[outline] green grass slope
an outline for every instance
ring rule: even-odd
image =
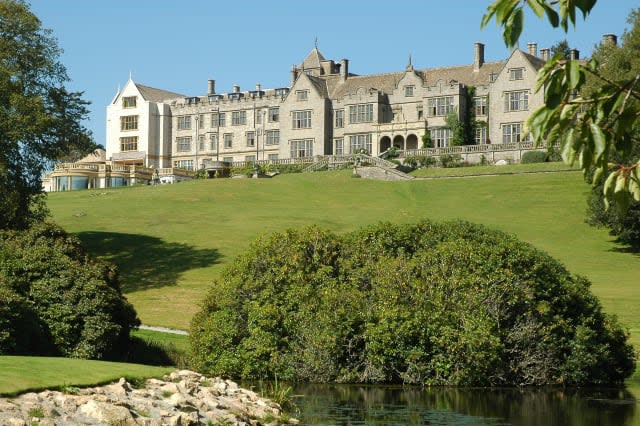
[[[143,323],[185,329],[211,281],[231,259],[242,251],[259,234],[294,227],[315,224],[340,233],[383,220],[401,223],[427,218],[438,220],[460,218],[513,233],[564,262],[572,272],[587,276],[593,283],[593,291],[599,296],[608,312],[617,314],[632,331],[632,341],[640,347],[640,258],[615,243],[605,230],[594,229],[584,223],[586,186],[580,173],[569,172],[394,182],[385,182],[350,178],[351,171],[339,171],[279,176],[273,179],[241,179],[204,180],[156,187],[137,187],[107,190],[91,190],[49,194],[48,201],[54,220],[70,232],[77,234],[92,253],[120,265],[126,295],[137,309]]]
[[[83,387],[97,385],[118,380],[121,376],[130,379],[142,379],[150,377],[159,377],[173,370],[173,367],[153,367],[144,365],[75,359],[46,357],[8,356],[0,356],[0,395],[12,395],[32,390],[53,389],[59,389],[63,387]]]

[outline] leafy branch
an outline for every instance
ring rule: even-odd
[[[623,212],[627,209],[632,198],[640,202],[640,162],[628,164],[609,163],[612,152],[622,153],[622,159],[631,151],[633,135],[640,126],[640,93],[638,89],[640,73],[625,81],[615,82],[602,75],[598,62],[593,59],[586,63],[576,60],[568,60],[556,55],[539,70],[534,91],[544,91],[544,105],[536,110],[527,120],[526,127],[537,144],[560,141],[562,157],[569,165],[577,162],[585,174],[595,167],[594,183],[605,173],[609,173],[603,188],[607,207],[613,199]],[[597,0],[496,0],[489,6],[481,24],[484,28],[493,18],[503,29],[503,40],[508,47],[515,46],[523,30],[524,7],[528,6],[539,18],[545,17],[553,27],[561,27],[566,33],[570,24],[575,26],[577,14],[581,12],[585,19],[591,11]],[[603,82],[594,93],[582,96],[588,75]]]

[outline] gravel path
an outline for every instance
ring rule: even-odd
[[[183,335],[188,335],[188,332],[184,330],[174,329],[163,327],[153,326],[141,325],[140,324],[139,329],[144,330],[148,330],[166,333],[169,333]]]

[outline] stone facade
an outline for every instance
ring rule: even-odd
[[[453,113],[460,119],[472,108],[476,120],[482,123],[476,133],[476,144],[498,144],[519,142],[523,139],[524,123],[531,112],[542,104],[542,93],[535,94],[533,90],[537,71],[546,62],[537,56],[537,45],[529,44],[527,52],[515,49],[506,61],[484,62],[484,44],[475,43],[473,63],[467,65],[419,70],[414,69],[411,59],[403,71],[383,74],[359,75],[349,72],[349,60],[327,60],[315,47],[299,66],[292,67],[290,85],[286,87],[241,91],[237,85],[229,93],[216,93],[214,80],[208,80],[207,94],[190,97],[144,86],[129,80],[107,108],[107,157],[115,163],[138,164],[148,167],[175,167],[193,170],[202,168],[209,160],[230,162],[285,159],[326,155],[345,155],[364,150],[375,157],[393,146],[403,150],[423,148],[423,136],[428,132],[435,149],[451,145],[452,133],[446,126],[446,116]]]

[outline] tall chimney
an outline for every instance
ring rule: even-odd
[[[236,84],[237,85],[233,85],[233,93],[240,93],[240,86]]]
[[[528,51],[529,55],[536,56],[537,58],[537,43],[533,42],[527,44],[528,48]]]
[[[546,48],[542,48],[544,49],[540,49],[540,56],[543,61],[548,61],[549,59],[549,57],[550,49]]]
[[[208,82],[208,94],[210,95],[215,94],[215,80],[211,79],[209,79]]]
[[[579,50],[578,50],[574,48],[570,50],[570,59],[573,60],[578,60],[579,58]]]
[[[349,62],[348,59],[344,58],[341,61],[340,71],[342,78],[343,81],[345,81],[348,77],[349,72],[348,67]]]
[[[297,69],[296,65],[292,65],[291,74],[291,85],[293,86],[298,77],[298,67]]]
[[[255,90],[258,92],[262,91],[261,90],[261,84],[259,83],[257,83],[255,87]]]
[[[614,34],[604,34],[603,37],[603,44],[610,44],[614,46],[618,45],[617,44],[617,36]]]
[[[476,41],[475,45],[475,49],[474,60],[473,68],[474,72],[475,72],[479,71],[481,67],[484,63],[484,44]]]

